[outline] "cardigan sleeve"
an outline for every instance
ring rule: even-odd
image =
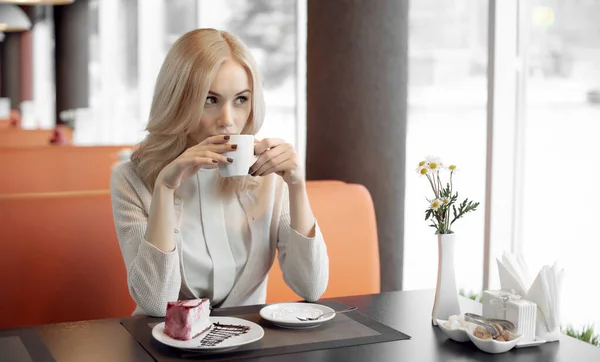
[[[179,254],[177,248],[171,252],[164,252],[146,241],[144,237],[148,221],[148,214],[144,209],[140,194],[143,185],[138,177],[133,177],[131,170],[126,169],[127,165],[122,164],[113,170],[110,186],[114,222],[118,239],[127,271],[127,278],[130,295],[142,312],[148,315],[160,317],[165,316],[167,301],[177,301],[181,286],[181,278],[179,264]]]
[[[317,221],[315,219],[315,235],[311,238],[305,236],[292,229],[289,208],[289,195],[287,184],[283,183],[281,211],[278,232],[278,257],[284,280],[289,287],[297,294],[304,299],[312,302],[318,300],[323,294],[327,288],[329,276],[329,260],[325,243]]]

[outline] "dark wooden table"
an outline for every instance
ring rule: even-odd
[[[548,343],[540,346],[512,350],[505,354],[492,355],[479,351],[471,342],[457,343],[448,339],[439,328],[432,326],[430,317],[433,300],[433,291],[407,291],[341,298],[335,300],[351,306],[358,306],[360,311],[374,319],[410,335],[412,339],[408,340],[315,351],[260,358],[259,361],[361,361],[505,361],[518,362],[541,361],[600,361],[600,348],[591,345],[566,336],[561,337],[560,342]],[[132,362],[152,362],[153,358],[134,340],[120,323],[119,318],[39,326],[35,328],[57,362],[93,362],[97,361]],[[476,311],[481,308],[479,304],[463,298],[463,310],[468,309]]]

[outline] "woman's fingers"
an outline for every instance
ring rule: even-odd
[[[196,152],[198,153],[192,153],[191,156],[198,157],[203,157],[212,159],[217,161],[217,163],[232,163],[234,159],[226,157],[223,155],[215,152],[204,150],[201,151]]]
[[[225,143],[223,144],[199,144],[188,149],[186,152],[190,153],[194,153],[194,154],[198,152],[209,151],[213,152],[218,153],[232,152],[237,150],[238,144],[233,144]]]
[[[217,167],[218,161],[214,159],[209,157],[190,156],[181,160],[179,167],[181,172],[189,168],[199,166],[203,168],[212,168]]]
[[[285,141],[281,139],[271,138],[267,138],[257,143],[256,142],[254,147],[255,155],[260,155],[269,150],[280,145],[285,144]]]
[[[271,168],[266,170],[261,174],[258,176],[265,176],[272,173],[276,173],[280,175],[281,177],[286,172],[290,171],[295,170],[296,166],[295,167],[296,161],[292,158],[288,158],[276,165]]]
[[[290,144],[285,144],[273,148],[263,153],[259,157],[251,168],[252,172],[249,173],[257,175],[266,170],[274,166],[274,162],[281,162],[280,160],[276,161],[273,160],[283,154],[288,153],[292,148]],[[291,157],[294,155],[289,155],[286,157]]]
[[[223,144],[228,142],[230,140],[230,136],[228,135],[215,135],[217,136],[212,136],[208,137],[203,141],[198,144],[199,145],[219,144]]]
[[[288,160],[294,158],[294,154],[288,150],[285,151],[280,153],[272,157],[271,157],[260,165],[260,166],[256,168],[252,175],[257,176],[264,176],[275,171],[272,170]],[[255,166],[251,167],[254,169]]]

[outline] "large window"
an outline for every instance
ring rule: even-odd
[[[407,289],[435,288],[437,267],[437,238],[423,217],[427,204],[425,197],[431,195],[430,185],[415,173],[418,161],[431,154],[440,157],[444,162],[458,164],[459,170],[454,179],[454,184],[460,195],[483,203],[485,195],[487,65],[487,1],[475,0],[464,0],[448,2],[432,0],[410,1],[409,26],[409,100],[406,154],[406,184],[403,287]],[[482,283],[483,228],[484,212],[481,206],[480,210],[457,222],[453,230],[457,233],[456,268],[458,286],[466,290],[480,290]]]
[[[596,19],[600,9],[600,2],[588,0],[517,0],[492,2],[493,31],[488,33],[488,11],[486,2],[462,0],[447,4],[437,1],[411,1],[409,45],[409,111],[408,115],[404,289],[435,288],[438,255],[435,238],[423,219],[428,184],[414,174],[415,164],[425,155],[434,154],[446,161],[456,162],[461,169],[455,180],[458,190],[465,196],[484,202],[480,210],[457,223],[456,275],[458,287],[479,293],[483,288],[499,288],[496,261],[505,252],[522,253],[534,278],[543,265],[552,265],[556,260],[565,270],[561,302],[562,327],[570,324],[578,328],[586,324],[600,324],[600,312],[596,307],[600,292],[595,286],[595,263],[600,252],[599,238],[595,234],[596,222],[600,217],[594,194],[600,175],[596,163],[596,141],[600,132],[600,24]],[[488,45],[492,50],[491,64],[488,60]],[[491,78],[485,75],[489,66]],[[494,102],[487,104],[488,95]]]
[[[543,265],[551,264],[557,259],[564,269],[562,321],[580,326],[586,323],[595,323],[600,327],[600,311],[597,307],[600,296],[597,279],[597,261],[600,254],[600,238],[596,233],[600,212],[595,202],[594,192],[598,187],[600,172],[596,165],[598,153],[597,142],[600,131],[600,23],[597,18],[600,13],[600,2],[588,0],[529,0],[519,34],[528,45],[524,53],[527,69],[523,98],[523,120],[524,126],[522,180],[523,184],[522,203],[522,225],[519,235],[519,247],[536,273]]]

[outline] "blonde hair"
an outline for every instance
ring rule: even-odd
[[[153,190],[156,180],[161,170],[184,152],[188,145],[188,136],[200,126],[200,120],[206,98],[212,82],[221,64],[229,59],[235,60],[243,66],[251,77],[252,102],[251,113],[241,134],[256,134],[262,126],[264,119],[264,101],[261,81],[256,62],[247,48],[239,39],[227,32],[213,29],[197,29],[184,34],[173,44],[164,61],[157,78],[147,128],[148,134],[130,158],[138,173],[150,191]],[[224,180],[222,184],[226,188],[234,186],[238,188],[247,186],[254,183],[249,176]]]

